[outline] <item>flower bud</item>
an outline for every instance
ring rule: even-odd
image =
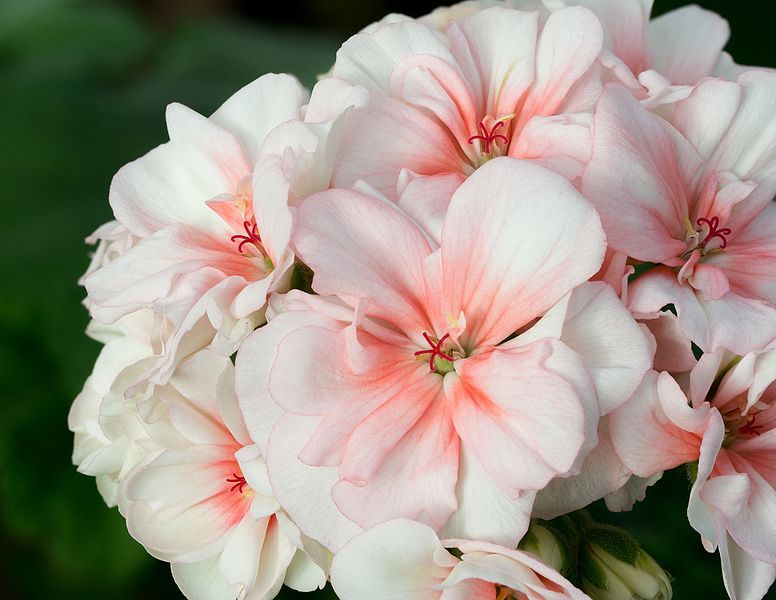
[[[614,528],[599,526],[585,533],[585,540],[580,549],[580,576],[583,590],[595,600],[671,600],[672,590],[669,577],[650,555],[643,551],[633,539],[624,532]]]
[[[519,544],[519,549],[535,556],[547,565],[559,572],[565,571],[569,564],[569,553],[568,544],[556,530],[547,526],[543,522],[533,519],[529,529]]]

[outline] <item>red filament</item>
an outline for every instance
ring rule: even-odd
[[[241,493],[243,493],[243,488],[247,485],[247,481],[243,476],[233,473],[231,478],[227,478],[226,482],[235,484],[230,488],[230,492],[237,490]]]
[[[486,128],[483,121],[479,121],[479,128],[482,133],[480,134],[474,135],[468,138],[468,143],[473,144],[475,140],[480,140],[484,143],[486,155],[491,153],[491,145],[500,140],[505,144],[508,144],[509,140],[506,136],[500,133],[494,133],[498,128],[504,125],[504,121],[497,121],[490,130]]]
[[[424,331],[423,336],[427,342],[431,347],[431,349],[416,351],[413,355],[418,356],[426,354],[430,354],[429,361],[429,366],[431,371],[435,373],[436,369],[435,358],[438,356],[448,361],[452,362],[454,361],[454,357],[448,355],[443,352],[441,348],[446,339],[449,337],[449,333],[444,335],[436,344],[429,335]]]
[[[702,218],[697,219],[697,224],[700,228],[703,224],[707,225],[709,229],[708,233],[701,243],[701,247],[705,247],[712,239],[717,238],[720,240],[720,248],[723,249],[727,247],[727,236],[731,234],[732,230],[728,228],[719,228],[720,221],[717,216],[713,216],[712,219]]]
[[[232,242],[236,242],[240,239],[238,246],[238,252],[242,252],[243,248],[246,244],[253,244],[262,254],[266,255],[256,223],[245,220],[243,225],[247,235],[234,235],[230,238]]]
[[[761,435],[760,430],[763,430],[763,425],[755,425],[756,415],[752,415],[750,419],[746,423],[746,424],[739,428],[738,433],[746,435],[752,435],[759,436]]]

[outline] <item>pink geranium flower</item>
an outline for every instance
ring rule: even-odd
[[[595,66],[603,41],[600,23],[588,9],[577,7],[558,10],[541,24],[537,13],[496,6],[450,21],[441,34],[420,22],[404,18],[389,18],[350,38],[339,51],[331,76],[366,88],[370,94],[367,108],[355,111],[349,118],[334,173],[334,184],[348,188],[361,178],[393,199],[399,174],[404,168],[423,176],[454,174],[464,178],[492,157],[505,155],[542,160],[548,165],[571,176],[577,175],[589,153],[589,119],[601,86]]]
[[[236,93],[208,119],[177,103],[168,106],[167,119],[170,141],[122,168],[112,181],[110,199],[117,221],[135,243],[123,254],[85,277],[89,305],[93,318],[107,324],[139,308],[151,308],[172,332],[165,342],[165,353],[147,376],[154,382],[163,382],[183,355],[207,345],[225,356],[234,352],[247,334],[264,321],[265,300],[270,292],[287,289],[293,257],[288,247],[291,225],[289,206],[298,196],[328,188],[332,149],[328,144],[337,138],[337,120],[343,108],[355,102],[347,93],[339,95],[336,82],[325,83],[307,106],[308,94],[295,78],[285,75],[265,75]]]
[[[398,519],[377,526],[351,540],[334,558],[331,575],[333,588],[342,600],[359,600],[366,598],[377,600],[506,600],[523,597],[528,600],[589,600],[588,596],[576,588],[557,572],[528,553],[484,542],[461,540],[440,540],[431,528],[416,522]],[[450,553],[449,548],[458,548],[460,559]]]
[[[313,288],[325,298],[295,294],[291,306],[246,340],[237,359],[237,390],[253,439],[265,448],[270,478],[278,498],[305,533],[334,549],[359,530],[399,515],[423,521],[437,529],[515,544],[525,530],[534,494],[552,479],[578,471],[579,462],[595,444],[598,415],[628,398],[650,362],[645,343],[633,319],[616,317],[612,331],[637,350],[619,368],[609,368],[618,360],[599,347],[590,334],[574,336],[606,312],[625,313],[615,296],[588,291],[557,310],[533,330],[532,323],[599,268],[603,254],[603,237],[595,212],[566,179],[531,163],[504,158],[491,161],[466,181],[453,196],[441,232],[441,247],[394,205],[354,191],[333,190],[309,197],[298,207],[294,249],[315,272]],[[565,322],[573,345],[600,358],[600,370],[562,342]]]
[[[304,542],[294,524],[289,521],[273,496],[267,478],[266,467],[257,447],[251,443],[242,421],[233,391],[231,360],[204,349],[185,364],[187,379],[183,379],[176,390],[160,390],[157,420],[168,420],[166,435],[156,435],[153,451],[122,481],[119,508],[126,517],[129,532],[154,556],[171,563],[176,582],[187,597],[264,599],[275,597],[283,583],[301,591],[310,591],[325,585],[325,574],[302,548],[318,553],[323,564],[329,560],[317,544]]]
[[[770,349],[737,357],[721,352],[704,355],[691,374],[689,381],[689,399],[668,373],[653,373],[646,378],[633,398],[610,416],[611,431],[616,450],[628,467],[637,475],[648,477],[667,469],[697,461],[697,474],[690,496],[688,515],[691,524],[701,535],[708,551],[719,549],[726,588],[733,599],[761,598],[776,578],[776,531],[773,516],[776,512],[776,474],[773,467],[776,456],[776,350]]]
[[[620,81],[635,91],[644,87],[653,94],[666,85],[688,86],[696,84],[706,77],[725,74],[733,76],[737,69],[729,55],[723,51],[730,35],[729,24],[719,15],[695,5],[681,7],[650,20],[654,0],[563,0],[563,4],[586,6],[596,14],[604,25],[605,49],[602,55],[602,63],[614,72]]]
[[[677,103],[671,125],[641,107],[622,86],[608,86],[596,109],[592,158],[583,175],[582,190],[599,211],[610,248],[635,260],[658,265],[638,277],[628,288],[628,305],[633,312],[650,319],[658,316],[662,308],[672,303],[678,314],[678,323],[684,334],[706,352],[724,348],[740,354],[762,347],[776,336],[776,237],[776,205],[771,201],[776,191],[776,123],[773,110],[776,93],[776,74],[753,71],[741,76],[738,83],[708,80],[700,84],[686,100]]]

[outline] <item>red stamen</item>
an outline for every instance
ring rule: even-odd
[[[485,146],[485,154],[491,154],[491,144],[499,140],[500,139],[505,144],[509,144],[509,139],[504,135],[499,133],[499,134],[494,133],[498,128],[504,125],[504,121],[499,121],[494,124],[490,131],[486,128],[483,121],[479,121],[479,127],[482,133],[480,134],[474,135],[468,138],[468,143],[473,144],[475,140],[481,140]]]
[[[454,357],[448,355],[443,352],[441,348],[446,339],[449,337],[449,333],[445,335],[435,344],[430,336],[424,331],[423,336],[427,342],[431,347],[431,349],[416,351],[413,355],[418,356],[425,354],[430,354],[429,361],[429,366],[431,371],[435,373],[436,369],[435,358],[439,356],[447,361],[454,362]]]
[[[714,215],[711,219],[703,218],[697,219],[697,225],[701,228],[704,224],[709,227],[709,232],[701,243],[701,247],[703,247],[714,238],[718,238],[721,242],[720,249],[726,248],[727,242],[726,236],[731,234],[732,230],[728,228],[722,228],[718,229],[720,222],[719,218]]]
[[[746,424],[739,428],[738,432],[739,434],[761,436],[760,430],[764,429],[764,426],[755,424],[756,415],[752,415],[750,419]]]
[[[240,239],[238,246],[238,252],[242,252],[243,246],[247,244],[253,244],[264,256],[266,253],[261,240],[256,223],[246,220],[243,224],[247,235],[234,235],[230,238],[233,243]]]
[[[233,473],[232,476],[234,478],[227,478],[226,482],[235,484],[230,488],[230,492],[237,490],[241,493],[243,493],[243,488],[247,485],[247,481],[243,476]]]

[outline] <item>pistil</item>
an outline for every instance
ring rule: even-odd
[[[247,481],[243,476],[233,473],[231,478],[227,478],[226,482],[235,484],[230,488],[230,492],[237,491],[242,494],[243,492],[243,488],[247,485]]]
[[[430,349],[420,350],[413,353],[416,357],[429,354],[429,367],[431,372],[436,372],[443,375],[453,370],[454,357],[445,353],[442,349],[443,344],[449,337],[449,333],[446,334],[436,342],[430,337],[428,333],[423,332],[423,337],[431,347]]]

